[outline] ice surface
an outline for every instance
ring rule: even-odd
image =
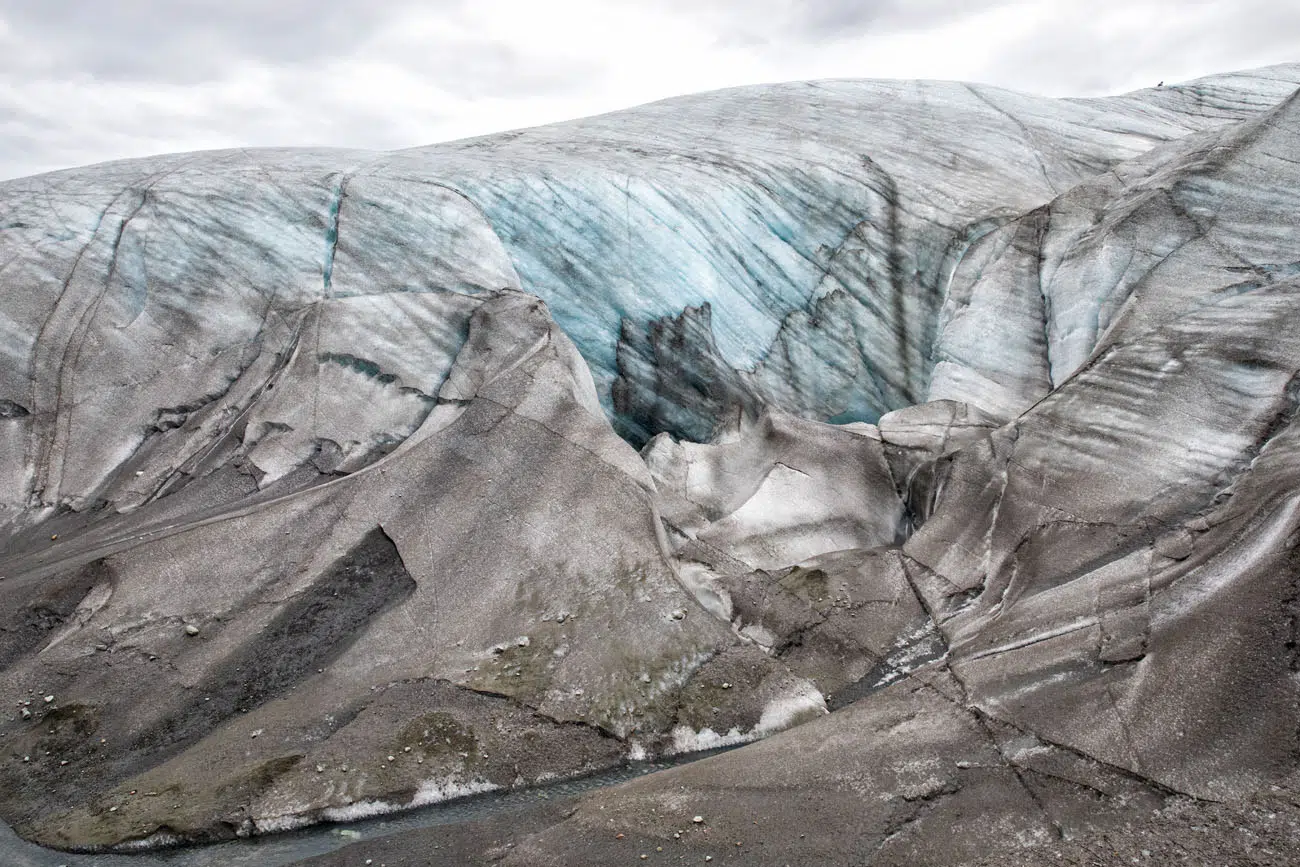
[[[1296,240],[1299,67],[1289,66],[1099,100],[1048,100],[958,83],[825,82],[726,90],[566,124],[388,154],[296,150],[215,152],[94,166],[0,185],[0,358],[0,695],[58,695],[58,705],[0,718],[2,752],[38,761],[0,763],[0,808],[28,837],[59,845],[111,845],[167,829],[228,833],[231,815],[260,816],[263,829],[364,814],[611,765],[631,754],[773,739],[604,797],[613,805],[665,785],[749,833],[754,814],[776,816],[784,863],[823,863],[799,834],[831,841],[838,826],[881,862],[924,842],[934,864],[972,860],[971,840],[1067,837],[1100,804],[1117,815],[1179,791],[1207,800],[1246,797],[1294,770],[1295,489],[1300,458],[1300,250]],[[535,863],[593,863],[582,813]],[[44,738],[63,738],[70,771],[49,767]],[[621,813],[631,824],[655,821],[643,802]],[[122,796],[176,787],[182,799]]]

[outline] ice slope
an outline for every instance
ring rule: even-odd
[[[330,151],[234,151],[157,157],[62,172],[0,184],[4,302],[0,312],[3,524],[13,531],[60,508],[131,507],[173,487],[228,432],[211,407],[225,396],[255,391],[291,355],[293,377],[314,380],[311,413],[267,403],[246,419],[237,401],[224,401],[251,472],[264,487],[324,452],[326,467],[356,468],[407,436],[419,424],[464,331],[455,301],[429,294],[519,288],[544,298],[591,367],[599,396],[624,436],[637,443],[660,430],[705,440],[730,402],[767,403],[812,419],[866,420],[926,397],[936,327],[953,267],[968,244],[1069,187],[1157,144],[1254,113],[1282,97],[1300,72],[1281,67],[1105,100],[1048,100],[957,83],[835,81],[746,88],[672,100],[597,118],[389,154]],[[418,306],[427,325],[381,334],[362,321],[403,321]],[[162,443],[170,429],[188,422],[207,431],[180,449]],[[707,327],[676,329],[656,323],[710,310]],[[136,467],[142,453],[171,454]]]
[[[295,150],[184,155],[63,172],[1,185],[0,466],[8,537],[0,564],[0,814],[27,837],[62,846],[106,846],[258,833],[450,792],[519,785],[608,765],[630,755],[771,737],[767,742],[603,794],[506,856],[507,864],[612,863],[617,837],[715,856],[718,839],[748,841],[747,863],[955,863],[1004,847],[1031,847],[1164,805],[1175,793],[1225,801],[1296,789],[1296,397],[1298,78],[1293,65],[1101,100],[1043,100],[953,83],[830,82],[725,91],[535,130],[390,154]]]
[[[546,865],[615,857],[601,832],[612,817],[637,847],[672,844],[688,861],[740,853],[748,863],[1055,863],[1078,837],[1197,855],[1197,842],[1136,835],[1131,822],[1174,805],[1230,804],[1267,822],[1279,818],[1265,803],[1295,803],[1300,784],[1297,538],[1300,534],[1296,468],[1300,236],[1293,229],[1300,193],[1300,97],[1292,95],[1260,116],[1158,148],[1077,186],[977,242],[959,264],[940,322],[934,394],[946,400],[910,408],[861,433],[931,451],[911,454],[907,501],[920,528],[867,572],[880,588],[897,569],[942,637],[947,655],[841,711],[746,749],[593,796],[571,817],[521,843],[504,863]],[[800,638],[818,623],[789,599],[814,568],[836,578],[824,557],[768,583],[767,596],[749,587],[744,610],[762,640]],[[1215,846],[1241,851],[1240,859],[1281,865],[1294,858],[1236,827]],[[1010,420],[999,427],[977,412],[958,416],[955,399],[975,402]],[[707,817],[708,833],[682,832],[689,812]],[[1112,850],[1078,846],[1080,858]]]

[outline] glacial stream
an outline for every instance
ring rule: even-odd
[[[345,824],[323,823],[294,831],[197,846],[188,846],[131,853],[74,854],[48,849],[23,841],[7,826],[0,822],[0,863],[7,867],[216,867],[281,867],[361,841],[418,829],[469,822],[528,807],[541,801],[563,801],[594,790],[725,752],[731,747],[653,761],[633,762],[587,776],[514,791],[488,793]]]
[[[130,854],[110,853],[83,854],[54,851],[22,840],[6,825],[0,822],[0,864],[4,867],[230,867],[283,867],[366,839],[372,840],[403,832],[465,823],[525,809],[542,801],[563,801],[599,789],[726,752],[741,745],[730,746],[643,762],[627,762],[615,768],[564,781],[512,791],[491,792],[349,823],[322,823],[294,831],[208,844],[144,851]],[[946,644],[932,624],[928,623],[900,639],[891,655],[882,660],[862,678],[828,699],[828,706],[833,712],[889,685],[909,673],[946,655]]]

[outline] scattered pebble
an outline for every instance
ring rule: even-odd
[[[43,699],[44,703],[49,704],[55,701],[55,695],[46,695]]]
[[[25,707],[20,710],[21,718],[25,720],[30,719],[32,716],[31,711]]]
[[[531,642],[529,636],[524,635],[516,639],[516,643],[518,647],[524,648],[528,647]]]
[[[697,815],[693,817],[692,822],[696,824],[700,824],[704,823],[704,819],[702,815]]]
[[[729,682],[724,682],[721,684],[721,688],[725,690],[730,689],[733,685]]]
[[[683,620],[686,616],[686,609],[679,608],[672,611],[670,615],[671,619],[678,621]]]
[[[256,738],[263,734],[264,730],[259,728],[251,733],[251,738]]]
[[[651,682],[651,678],[648,673],[644,673],[640,675],[640,681],[647,684]]]
[[[191,636],[197,636],[200,632],[199,627],[194,624],[186,624],[184,628],[186,635]]]

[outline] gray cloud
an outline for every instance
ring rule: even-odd
[[[547,0],[543,15],[534,0],[116,0],[0,0],[0,177],[156,152],[245,145],[333,145],[379,149],[410,146],[534,122],[590,113],[680,92],[764,80],[832,75],[961,77],[1039,93],[1086,95],[1286,60],[1300,41],[1300,6],[1268,0],[1102,0],[1087,4],[1053,0],[567,0]],[[590,26],[593,18],[620,9],[653,26],[624,33]],[[1001,32],[982,32],[993,9],[1022,24],[1009,42]],[[910,60],[884,49],[906,41]],[[1002,45],[991,61],[982,46]],[[507,26],[517,20],[529,21],[531,29]]]
[[[232,65],[250,61],[277,64],[309,63],[349,50],[392,15],[399,4],[369,4],[346,0],[119,0],[89,3],[84,0],[0,0],[0,15],[17,39],[42,48],[47,71],[56,74],[84,74],[106,81],[139,81],[190,84],[218,77]],[[438,11],[458,8],[462,0],[437,0],[424,6]]]
[[[770,45],[778,44],[803,45],[848,40],[870,33],[900,32],[927,28],[968,17],[990,7],[1005,5],[1009,0],[979,3],[968,0],[747,0],[668,0],[673,7],[706,23],[718,33],[721,41],[731,44]]]
[[[1135,87],[1272,64],[1300,60],[1300,6],[1267,0],[1237,0],[1231,3],[1214,0],[1184,0],[1180,3],[1150,4],[1153,8],[1164,10],[1150,26],[1116,34],[1108,20],[1097,20],[1090,7],[1081,3],[1070,17],[1039,28],[1003,53],[983,71],[986,78],[1035,93],[1063,94],[1107,94]]]

